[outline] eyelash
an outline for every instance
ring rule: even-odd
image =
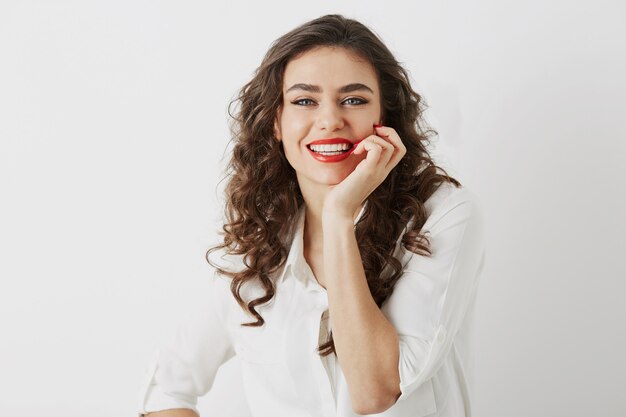
[[[357,100],[361,102],[353,104],[351,104],[356,106],[361,105],[367,104],[368,102],[367,100],[357,97],[351,97],[344,100],[344,102],[350,100]],[[290,102],[295,105],[302,106],[306,107],[311,105],[297,104],[303,101],[309,101],[313,102],[313,100],[308,98],[303,98],[305,99],[301,99]]]

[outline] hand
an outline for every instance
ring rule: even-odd
[[[375,133],[362,140],[357,146],[352,153],[357,155],[367,151],[366,158],[359,163],[351,174],[338,184],[333,186],[326,198],[324,205],[323,213],[330,213],[334,216],[345,216],[351,219],[356,211],[373,191],[383,182],[390,172],[399,162],[406,153],[406,148],[394,128],[375,125]]]

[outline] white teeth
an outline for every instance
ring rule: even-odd
[[[312,150],[318,152],[322,151],[325,152],[333,152],[346,150],[352,147],[348,144],[326,144],[324,145],[309,145]]]

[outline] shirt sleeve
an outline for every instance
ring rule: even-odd
[[[173,333],[168,337],[154,353],[148,367],[144,383],[140,393],[139,417],[149,412],[178,408],[192,409],[199,415],[196,405],[198,397],[205,395],[211,388],[219,367],[234,355],[234,351],[231,340],[220,315],[219,301],[216,292],[216,281],[220,277],[215,271],[213,276],[208,280],[208,288],[201,294],[194,294],[193,300],[197,300]]]
[[[454,338],[457,333],[476,294],[477,286],[484,260],[485,252],[482,210],[475,195],[465,189],[446,198],[443,203],[435,208],[422,228],[422,233],[428,231],[432,256],[424,256],[407,251],[411,255],[403,268],[403,274],[396,284],[383,309],[398,333],[400,358],[399,363],[400,386],[401,394],[397,401],[402,401],[432,377],[439,369],[449,352]]]

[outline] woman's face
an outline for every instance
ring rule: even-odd
[[[336,162],[323,162],[324,157],[317,156],[306,146],[312,142],[323,139],[345,138],[354,143],[374,133],[373,124],[381,122],[380,89],[375,71],[371,64],[353,53],[342,48],[321,47],[309,51],[288,62],[283,77],[283,103],[278,111],[275,129],[276,138],[282,141],[286,157],[295,171],[301,188],[322,185],[336,185],[346,178],[365,157],[366,153],[355,155],[350,153],[348,157]]]

